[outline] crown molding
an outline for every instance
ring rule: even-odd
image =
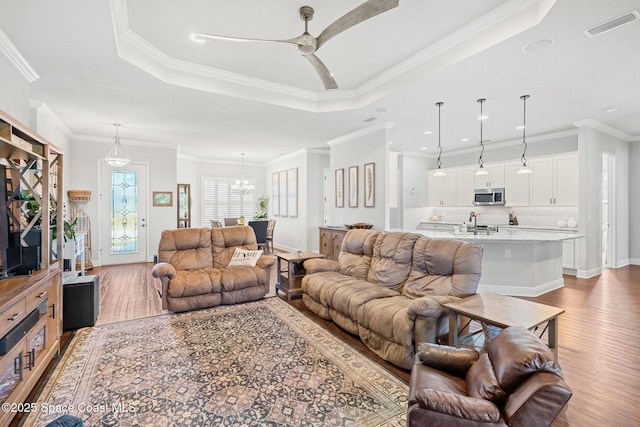
[[[0,50],[14,67],[20,72],[27,82],[32,83],[40,78],[39,74],[35,70],[24,57],[3,30],[0,27]]]
[[[178,151],[179,144],[172,144],[149,141],[126,139],[120,137],[120,141],[122,145],[145,147],[169,149]],[[114,136],[106,137],[93,135],[79,134],[74,134],[69,138],[73,142],[84,142],[112,144],[114,143]]]
[[[533,27],[541,21],[557,0],[508,0],[501,5],[396,65],[354,88],[315,92],[172,58],[136,34],[129,26],[127,7],[128,0],[110,0],[116,48],[120,57],[166,83],[204,91],[312,112],[324,112],[350,110],[363,107],[438,70],[460,61]]]
[[[631,135],[623,131],[603,123],[595,119],[587,119],[583,120],[577,121],[571,123],[578,128],[583,127],[588,127],[602,132],[622,140],[626,142],[634,142],[640,140],[640,135]]]
[[[388,130],[394,127],[396,123],[387,121],[388,122],[383,122],[357,130],[331,140],[327,141],[327,143],[330,147],[336,145],[347,142],[365,135],[373,133],[382,130]]]
[[[32,109],[36,110],[54,124],[59,131],[66,137],[71,140],[73,133],[66,123],[62,121],[58,115],[45,103],[41,101],[33,99],[29,99],[29,105]]]

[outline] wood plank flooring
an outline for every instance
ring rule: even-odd
[[[565,287],[534,298],[526,299],[563,308],[567,311],[559,317],[559,359],[565,373],[565,378],[574,393],[566,409],[554,423],[555,427],[574,426],[640,426],[640,340],[637,333],[640,322],[640,266],[631,266],[607,271],[600,276],[590,279],[578,279],[572,276],[565,276]],[[166,313],[161,308],[157,289],[159,282],[150,275],[151,263],[94,268],[90,273],[100,275],[100,310],[98,324],[127,320]],[[409,372],[395,367],[383,361],[370,351],[355,337],[345,332],[334,324],[319,318],[305,308],[300,299],[290,301],[293,306],[322,325],[336,335],[383,365],[408,383]]]

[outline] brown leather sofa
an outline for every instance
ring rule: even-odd
[[[338,260],[315,259],[305,261],[306,276],[302,279],[303,301],[306,307],[324,319],[330,319],[347,331],[360,337],[363,343],[382,358],[405,369],[412,369],[415,352],[415,342],[433,342],[448,333],[448,315],[444,304],[475,293],[481,273],[482,248],[479,244],[450,239],[435,239],[412,233],[398,232],[382,232],[370,230],[351,230],[344,236]]]
[[[162,287],[161,295],[163,309],[179,312],[221,305],[257,300],[264,297],[269,292],[270,269],[275,261],[272,257],[261,256],[255,267],[230,267],[229,263],[237,247],[250,250],[257,249],[256,238],[252,228],[248,226],[217,228],[188,228],[163,231],[159,242],[158,263],[152,268],[152,276],[161,279]]]
[[[550,426],[571,397],[572,392],[564,380],[562,371],[553,353],[544,342],[523,327],[512,326],[502,331],[487,346],[487,352],[480,355],[473,349],[443,346],[427,343],[420,345],[411,374],[407,426],[491,426],[534,427]]]

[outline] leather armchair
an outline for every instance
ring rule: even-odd
[[[550,426],[571,397],[572,392],[564,380],[562,371],[552,351],[541,340],[523,327],[508,327],[487,345],[487,353],[481,354],[472,349],[443,346],[427,343],[420,343],[411,375],[407,426],[504,426],[535,427]]]

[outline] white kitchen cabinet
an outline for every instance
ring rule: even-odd
[[[519,160],[516,162],[510,162],[505,164],[505,206],[529,206],[530,202],[530,178],[531,174],[519,174],[517,173],[522,164]]]
[[[457,200],[457,175],[455,170],[446,170],[446,176],[433,176],[434,170],[428,172],[427,183],[427,206],[456,206]]]
[[[475,188],[501,188],[505,187],[505,166],[503,162],[499,164],[485,164],[484,167],[488,173],[487,175],[475,175]],[[477,168],[473,169],[477,171]]]
[[[529,163],[532,171],[531,178],[531,206],[577,206],[578,202],[577,196],[578,190],[578,166],[577,155],[574,153],[562,155],[540,157],[531,159]]]
[[[457,186],[457,193],[456,195],[457,201],[456,205],[460,207],[472,207],[474,198],[475,172],[475,168],[471,166],[456,169],[457,181],[456,188]]]

